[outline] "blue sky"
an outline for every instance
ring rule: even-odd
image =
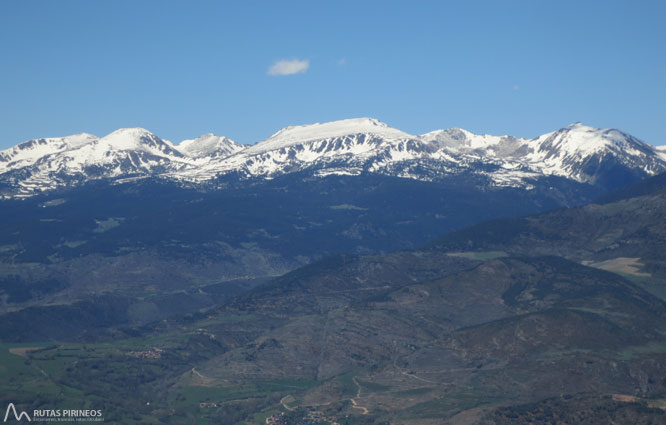
[[[6,1],[0,3],[0,148],[6,148],[27,139],[87,132],[102,136],[120,127],[143,127],[173,142],[211,132],[245,143],[259,142],[284,126],[365,116],[377,118],[404,131],[417,134],[441,128],[461,127],[474,132],[532,137],[580,121],[592,126],[620,128],[654,145],[666,143],[666,1],[536,1],[377,2],[309,1],[299,2],[145,1]]]

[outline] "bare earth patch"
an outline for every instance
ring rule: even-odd
[[[31,351],[39,350],[45,348],[43,347],[15,347],[13,348],[9,348],[9,353],[17,355],[23,357],[27,357],[27,353]]]
[[[651,277],[651,274],[638,271],[645,265],[640,262],[640,258],[619,257],[617,258],[595,263],[589,262],[591,263],[583,264],[588,266],[601,269],[612,272],[622,274],[643,277]]]

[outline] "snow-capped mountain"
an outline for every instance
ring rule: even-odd
[[[216,161],[212,161],[198,169],[180,173],[179,177],[189,180],[203,181],[221,174],[235,173],[248,177],[261,177],[268,178],[283,174],[309,169],[318,175],[338,174],[345,175],[357,175],[363,172],[381,172],[386,165],[416,158],[426,157],[428,146],[420,138],[392,128],[377,120],[368,118],[335,121],[328,123],[286,127],[265,140],[244,149],[229,157]]]
[[[48,138],[36,139],[25,142],[6,150],[0,152],[0,170],[5,171],[20,168],[31,165],[42,157],[72,149],[94,141],[98,139],[95,135],[83,133],[60,138]]]
[[[205,158],[222,158],[227,157],[243,149],[243,146],[225,137],[221,137],[210,133],[201,136],[195,139],[184,140],[177,145],[178,150],[187,156],[194,159]]]
[[[665,170],[665,158],[656,148],[620,131],[612,129],[599,129],[575,123],[561,129],[532,139],[517,138],[510,136],[477,135],[465,130],[459,129],[440,130],[422,135],[421,138],[435,144],[440,148],[469,158],[475,156],[479,159],[488,162],[494,161],[500,165],[500,169],[494,172],[496,177],[512,170],[518,170],[539,175],[554,175],[586,183],[595,183],[607,173],[622,168],[639,176],[653,175]]]
[[[609,173],[627,172],[643,177],[666,170],[666,161],[654,147],[617,130],[600,130],[577,123],[534,139],[528,139],[505,136],[479,135],[457,128],[436,131],[417,136],[394,129],[379,121],[366,118],[284,128],[265,140],[220,161],[213,161],[200,168],[181,173],[182,178],[200,181],[210,179],[217,175],[233,172],[250,177],[269,177],[308,169],[321,176],[333,174],[356,175],[363,173],[376,173],[425,180],[434,180],[454,174],[473,173],[487,176],[493,184],[507,186],[527,186],[529,181],[542,176],[558,176],[585,183],[595,184]]]
[[[0,177],[5,186],[9,186],[13,196],[27,196],[55,188],[74,185],[93,179],[108,178],[123,178],[150,175],[181,169],[188,165],[188,158],[168,142],[162,140],[145,129],[135,128],[129,128],[118,130],[100,139],[90,135],[71,136],[60,139],[41,139],[27,142],[0,153]]]
[[[603,177],[603,173],[607,171],[609,167],[623,167],[639,173],[650,175],[664,171],[664,160],[654,147],[618,130],[610,129],[598,129],[586,126],[581,123],[576,123],[560,130],[540,136],[532,142],[534,146],[534,152],[527,156],[528,161],[538,164],[539,170],[546,174],[557,174],[580,181],[593,183]]]
[[[583,183],[616,186],[627,180],[649,176],[666,170],[666,150],[654,147],[618,130],[593,128],[577,123],[533,139],[504,136],[479,135],[457,128],[433,131],[422,135],[410,135],[371,118],[360,118],[283,128],[264,141],[248,146],[240,145],[226,138],[208,134],[175,145],[143,129],[120,129],[100,139],[87,134],[58,138],[33,140],[0,152],[0,183],[4,196],[29,196],[42,191],[102,178],[123,179],[149,176],[182,182],[199,183],[230,175],[240,178],[272,178],[280,175],[306,170],[317,176],[373,173],[422,180],[441,180],[453,175],[482,175],[489,185],[531,187],[537,179],[547,176],[557,176]]]

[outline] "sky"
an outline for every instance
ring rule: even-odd
[[[70,1],[5,0],[0,2],[0,150],[33,138],[65,136],[86,131],[101,137],[121,127],[142,127],[173,143],[211,132],[245,144],[254,144],[286,126],[370,116],[413,135],[455,126],[479,133],[533,137],[579,121],[595,127],[621,129],[653,145],[666,144],[666,1],[646,1],[400,1],[263,1]]]

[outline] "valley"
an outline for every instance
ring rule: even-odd
[[[375,423],[382,420],[419,423],[440,418],[454,423],[464,415],[499,418],[514,414],[504,406],[525,406],[563,394],[566,405],[600,395],[629,394],[638,399],[633,405],[607,398],[602,402],[612,411],[631,412],[639,408],[655,419],[663,413],[656,407],[665,389],[661,380],[666,352],[664,303],[616,276],[542,257],[532,261],[506,258],[459,266],[460,273],[405,285],[388,283],[371,294],[348,291],[322,294],[312,287],[317,303],[299,312],[288,312],[279,304],[260,301],[264,297],[287,300],[290,306],[299,306],[300,285],[293,284],[283,294],[262,290],[250,301],[137,329],[137,335],[104,342],[55,343],[47,342],[3,346],[8,366],[2,377],[14,398],[23,393],[22,402],[35,407],[34,387],[45,388],[38,403],[65,405],[84,398],[97,408],[112,412],[134,412],[109,415],[106,420],[128,423],[179,423],[196,419],[198,423],[260,423],[283,412],[288,423],[296,423],[315,414],[342,423]],[[314,282],[334,278],[325,272],[308,277]],[[484,276],[503,276],[490,288]],[[530,275],[534,286],[512,283],[521,280]],[[383,280],[381,269],[371,277]],[[24,351],[8,351],[13,347],[26,347]]]

